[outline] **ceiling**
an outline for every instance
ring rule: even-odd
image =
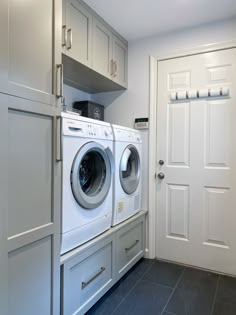
[[[123,36],[128,40],[134,40],[136,39],[187,28],[218,21],[231,18],[236,16],[236,0],[152,0],[83,0],[92,8]]]

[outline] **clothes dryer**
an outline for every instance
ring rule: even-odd
[[[136,130],[116,125],[112,125],[114,137],[114,152],[115,164],[114,187],[113,210],[113,215],[112,224],[113,226],[125,220],[140,211],[141,205],[141,166],[142,144],[140,132]]]

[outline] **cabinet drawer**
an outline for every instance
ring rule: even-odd
[[[123,276],[144,254],[144,236],[145,234],[144,221],[143,217],[118,231],[117,236],[117,262],[118,276],[119,278]]]
[[[93,304],[112,286],[114,281],[112,273],[112,263],[114,263],[112,258],[113,248],[112,250],[113,242],[111,238],[108,241],[100,243],[99,246],[94,246],[74,258],[63,265],[63,270],[62,274],[63,278],[63,314],[66,315],[84,314],[89,308]]]

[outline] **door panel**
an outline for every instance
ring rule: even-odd
[[[52,265],[51,256],[52,246],[51,237],[46,238],[9,253],[9,258],[8,262],[9,266],[9,308],[8,315],[22,314],[47,315],[51,315],[51,303],[52,285],[51,281]]]
[[[65,23],[68,31],[71,27],[73,34],[73,40],[71,49],[66,49],[66,54],[72,58],[87,66],[91,67],[92,39],[92,16],[78,1],[66,0],[66,19]],[[67,37],[70,37],[70,33],[69,32]],[[69,45],[67,42],[67,47]],[[70,39],[68,38],[68,42]]]
[[[235,98],[235,92],[233,88],[236,84],[236,48],[222,51],[213,52],[158,62],[158,79],[157,140],[157,161],[162,160],[166,162],[163,166],[157,163],[157,172],[165,175],[164,179],[157,179],[157,209],[158,213],[157,232],[157,257],[236,275],[236,230],[234,226],[236,219],[236,166],[235,119],[236,115]],[[215,87],[229,87],[231,96],[210,97],[170,101],[170,93],[204,88],[209,89]]]
[[[112,33],[101,23],[94,17],[93,18],[93,69],[103,75],[111,79],[111,71],[112,51]]]
[[[1,247],[0,256],[1,276],[0,289],[1,311],[5,314],[46,314],[59,315],[60,247],[60,163],[56,161],[55,143],[56,125],[56,111],[55,107],[0,93],[1,141],[0,164],[1,175],[0,186],[1,205],[0,210],[0,237]]]
[[[115,63],[114,76],[114,81],[121,85],[125,87],[127,87],[127,82],[128,78],[127,71],[127,60],[128,56],[127,55],[128,47],[118,38],[113,34],[113,59]]]
[[[0,19],[4,24],[0,34],[1,45],[0,50],[1,59],[0,64],[1,71],[0,78],[0,92],[2,92],[21,97],[50,104],[55,104],[55,99],[53,96],[53,72],[54,68],[53,63],[53,49],[54,45],[53,28],[53,17],[54,1],[42,0],[31,1],[3,0],[0,4]]]

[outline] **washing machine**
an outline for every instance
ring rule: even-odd
[[[114,153],[115,163],[114,186],[113,209],[113,215],[112,224],[113,226],[127,219],[140,211],[141,205],[141,166],[142,144],[140,132],[136,130],[116,125],[112,125],[114,137]]]
[[[113,198],[113,174],[114,168],[113,145],[113,134],[111,125],[105,122],[95,120],[79,116],[75,114],[62,113],[62,151],[63,155],[62,170],[62,226],[61,249],[61,254],[67,252],[100,234],[111,227]]]

